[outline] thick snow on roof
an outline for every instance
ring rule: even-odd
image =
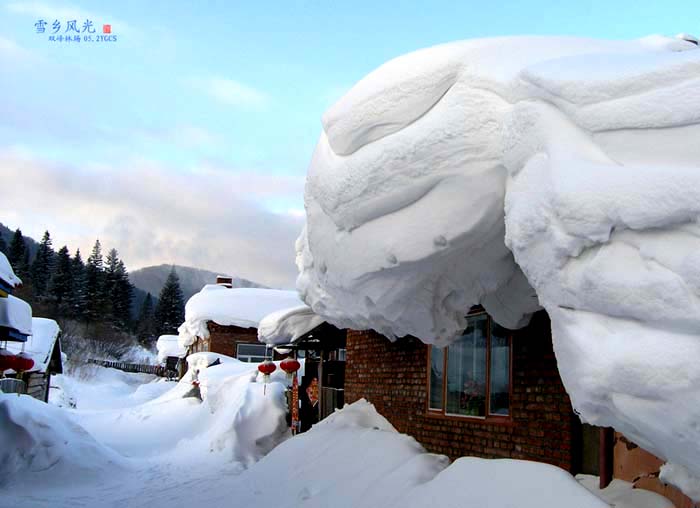
[[[46,372],[54,346],[60,332],[60,328],[55,320],[44,318],[32,318],[32,335],[28,339],[26,343],[8,342],[7,349],[15,353],[20,353],[24,344],[24,351],[30,355],[34,361],[34,365],[31,371],[35,371]]]
[[[9,286],[14,287],[18,286],[22,284],[22,280],[17,276],[15,274],[9,262],[4,254],[0,252],[0,279],[6,282]]]
[[[179,335],[161,335],[156,342],[157,356],[157,361],[163,364],[168,356],[184,357],[187,349],[179,344]]]
[[[297,242],[298,290],[313,311],[339,327],[373,328],[391,337],[412,334],[428,342],[447,343],[465,327],[464,314],[471,305],[481,303],[500,324],[510,328],[525,325],[529,314],[542,305],[551,316],[554,345],[565,386],[585,422],[613,427],[642,446],[700,476],[700,368],[700,143],[700,51],[694,43],[678,39],[655,36],[633,41],[607,41],[571,38],[525,37],[465,41],[428,48],[390,61],[364,78],[323,116],[323,131],[309,168],[305,199],[308,224]]]
[[[207,285],[198,293],[192,296],[186,304],[185,315],[185,321],[178,329],[181,346],[186,347],[193,343],[196,337],[208,337],[207,321],[213,321],[219,325],[249,328],[257,328],[260,321],[264,316],[281,309],[303,305],[296,291],[253,288],[228,288],[222,285]]]
[[[312,330],[324,322],[325,320],[316,314],[306,305],[295,307],[278,311],[268,315],[261,320],[258,327],[258,337],[260,341],[271,345],[280,344],[286,344],[294,341]]]
[[[0,298],[0,327],[4,327],[13,329],[25,335],[31,335],[32,331],[32,310],[29,304],[20,299],[11,295],[6,298]]]

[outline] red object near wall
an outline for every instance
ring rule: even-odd
[[[4,372],[4,371],[9,369],[13,369],[15,364],[15,355],[10,352],[6,349],[2,348],[4,349],[0,349],[0,372]]]
[[[28,371],[33,368],[35,363],[33,359],[26,353],[22,352],[14,357],[14,365],[12,368],[16,371]]]

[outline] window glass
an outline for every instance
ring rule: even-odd
[[[445,349],[433,346],[431,352],[431,363],[430,382],[429,386],[430,392],[429,397],[429,408],[443,410],[443,394],[444,372],[444,359]]]
[[[490,413],[498,415],[509,415],[509,410],[510,363],[510,352],[508,334],[507,330],[492,322],[491,330],[490,371]]]
[[[449,346],[447,374],[447,390],[446,413],[450,414],[474,416],[486,416],[486,350],[488,326],[488,317],[484,314],[468,317],[468,326],[463,336],[454,343]]]
[[[237,344],[237,359],[244,362],[253,362],[258,363],[264,361],[266,353],[266,345],[262,344]]]

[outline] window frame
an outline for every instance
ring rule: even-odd
[[[486,385],[485,396],[487,412],[485,416],[453,414],[447,412],[447,385],[449,353],[449,345],[444,348],[443,360],[442,409],[430,408],[430,400],[432,357],[432,345],[427,345],[426,401],[426,415],[438,418],[465,420],[477,423],[495,424],[512,424],[513,380],[513,331],[509,330],[507,335],[509,354],[508,374],[509,378],[508,388],[509,396],[509,411],[507,415],[494,414],[490,412],[491,396],[491,352],[492,346],[491,341],[493,320],[483,308],[478,307],[467,314],[467,318],[483,315],[487,317],[488,334],[486,338]]]
[[[260,363],[265,360],[267,353],[267,346],[264,344],[250,343],[240,342],[236,344],[236,358],[241,361],[245,363]],[[261,346],[266,349],[263,350],[263,355],[260,356],[256,355],[251,355],[247,354],[241,355],[247,360],[242,360],[239,350],[241,346],[250,346],[257,347]],[[253,361],[252,358],[256,358],[260,357],[263,359],[259,362]]]

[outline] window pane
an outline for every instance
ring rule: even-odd
[[[237,344],[237,355],[240,356],[242,355],[247,356],[260,356],[264,357],[266,352],[266,345],[262,344]]]
[[[509,410],[510,363],[510,351],[508,337],[508,331],[493,322],[491,327],[490,376],[490,413],[500,415],[509,415]]]
[[[446,412],[450,414],[478,416],[485,416],[486,412],[485,396],[486,390],[486,351],[488,319],[484,314],[475,316],[467,317],[468,326],[463,336],[456,342],[449,346],[448,355],[447,382],[447,399]]]
[[[443,410],[443,393],[444,371],[444,349],[433,346],[431,350],[431,363],[430,382],[429,386],[430,390],[429,408]]]

